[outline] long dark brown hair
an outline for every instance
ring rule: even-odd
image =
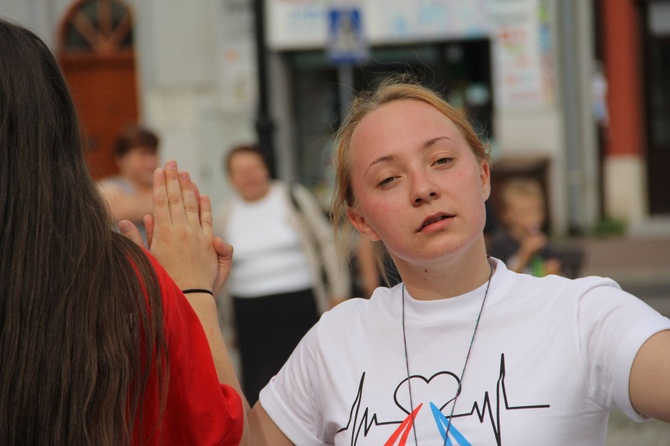
[[[141,429],[145,437],[157,427],[140,425],[145,392],[152,386],[151,393],[160,395],[159,408],[164,406],[167,372],[167,353],[159,284],[148,258],[139,248],[112,230],[110,216],[85,164],[75,109],[66,84],[52,53],[35,34],[19,26],[0,19],[0,445],[119,445],[132,443],[134,429]],[[149,379],[154,372],[159,379]]]

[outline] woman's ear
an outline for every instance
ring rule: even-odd
[[[349,219],[352,224],[361,235],[367,239],[371,241],[379,241],[380,238],[376,231],[368,224],[364,216],[359,213],[351,208],[347,208],[347,214]]]
[[[481,184],[484,201],[486,201],[490,197],[491,191],[490,165],[489,165],[488,161],[482,161],[480,164],[480,174]]]

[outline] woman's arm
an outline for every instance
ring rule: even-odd
[[[169,160],[164,169],[157,169],[154,175],[154,201],[153,218],[148,227],[151,234],[150,251],[172,278],[181,290],[192,289],[205,289],[216,293],[226,279],[232,260],[232,248],[213,235],[211,206],[209,198],[205,196],[200,197],[196,187],[187,172],[178,172],[177,163]],[[247,414],[249,409],[241,391],[241,386],[236,376],[220,330],[214,297],[207,293],[188,293],[186,297],[197,316],[205,332],[214,362],[219,381],[234,388],[242,398]],[[119,226],[124,234],[136,242],[141,243],[141,239],[133,225],[128,222],[122,222]],[[248,441],[248,429],[246,425],[241,445]]]
[[[636,411],[640,414],[670,423],[670,329],[655,334],[643,344],[636,356],[630,374],[629,389],[631,402]]]
[[[142,221],[143,216],[152,212],[152,199],[151,190],[143,191],[132,194],[126,192],[119,186],[103,180],[99,185],[100,190],[107,203],[113,217],[114,221],[119,221],[124,219],[136,222]]]
[[[251,446],[293,446],[293,444],[283,433],[269,416],[259,401],[254,406],[249,416],[250,434]]]

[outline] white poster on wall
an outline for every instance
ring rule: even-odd
[[[554,102],[554,76],[553,55],[549,14],[549,6],[547,0],[505,0],[491,3],[490,18],[493,31],[493,51],[496,99],[497,108],[504,110],[517,110],[538,108],[550,105]]]
[[[275,50],[295,50],[311,48],[324,48],[328,35],[328,12],[332,2],[326,0],[266,0],[266,37],[268,48]]]
[[[220,31],[220,82],[221,104],[222,109],[227,112],[250,112],[255,108],[257,99],[257,83],[254,41],[248,37],[253,35],[253,12],[248,2],[239,0],[224,2]]]

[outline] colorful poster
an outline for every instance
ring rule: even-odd
[[[554,100],[553,56],[548,7],[546,0],[507,0],[492,2],[490,18],[493,31],[493,52],[497,108],[505,110],[536,108],[552,104]]]
[[[313,48],[324,48],[327,40],[328,32],[328,11],[332,2],[328,0],[266,0],[266,36],[268,47],[274,50],[295,50]]]

